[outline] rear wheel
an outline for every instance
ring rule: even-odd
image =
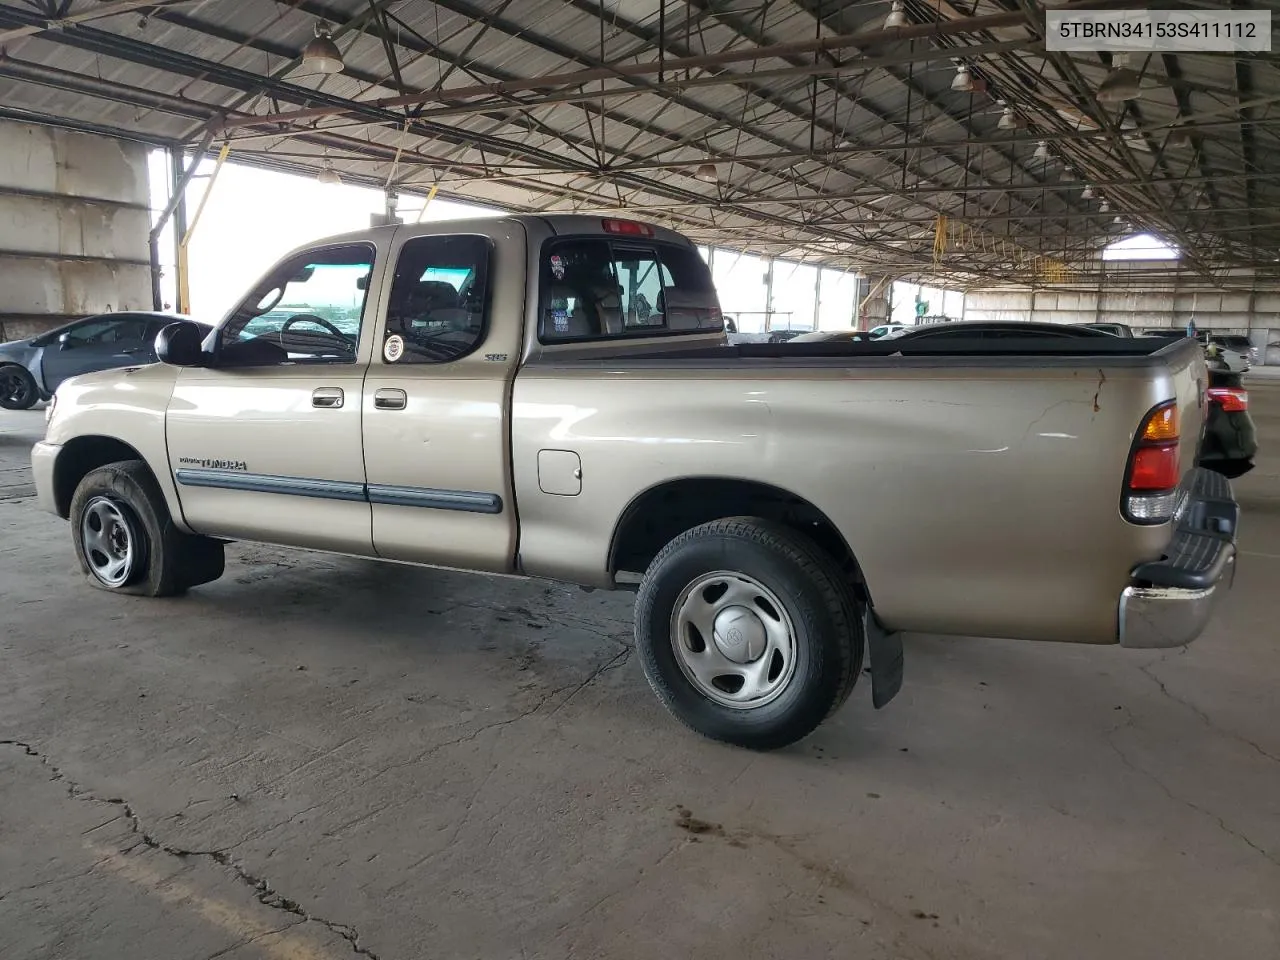
[[[0,367],[0,407],[11,410],[28,410],[39,399],[38,388],[32,376],[25,368],[14,365]]]
[[[94,585],[111,591],[146,596],[169,596],[220,577],[224,569],[223,543],[203,537],[186,535],[174,526],[161,490],[146,465],[138,460],[109,464],[87,473],[75,490],[70,509],[73,538],[82,569]]]
[[[807,736],[848,697],[862,665],[864,642],[857,602],[838,565],[813,542],[784,526],[751,517],[715,521],[688,531],[670,543],[649,566],[637,597],[636,637],[646,676],[660,699],[679,720],[706,736],[751,748],[772,750]]]

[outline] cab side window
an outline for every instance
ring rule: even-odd
[[[220,365],[324,364],[355,363],[375,249],[366,242],[333,246],[307,251],[283,262],[236,309],[222,329],[220,340]]]
[[[392,281],[381,353],[383,362],[399,364],[452,362],[471,353],[483,342],[487,326],[491,242],[485,237],[473,235],[422,236],[407,240],[401,249]]]

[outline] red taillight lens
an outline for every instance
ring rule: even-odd
[[[1129,489],[1135,491],[1148,491],[1167,490],[1177,486],[1179,478],[1178,443],[1174,443],[1165,445],[1139,447],[1135,452],[1130,466]]]
[[[1240,389],[1216,387],[1207,389],[1207,395],[1210,402],[1219,404],[1225,412],[1240,412],[1248,410],[1248,396],[1247,391]]]

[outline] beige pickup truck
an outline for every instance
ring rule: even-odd
[[[208,336],[191,323],[168,326],[156,342],[161,364],[75,377],[60,388],[32,463],[42,504],[70,522],[77,555],[91,582],[115,592],[163,596],[218,578],[226,540],[250,540],[402,562],[559,580],[599,588],[637,587],[635,639],[649,682],[675,716],[705,735],[755,748],[779,747],[807,735],[848,697],[869,650],[874,703],[884,705],[902,683],[901,631],[1152,647],[1184,644],[1199,635],[1233,571],[1237,508],[1227,481],[1193,467],[1204,415],[1206,370],[1197,344],[1120,338],[727,345],[714,288],[696,248],[677,233],[634,221],[582,216],[518,217],[377,229],[320,242],[285,257]]]

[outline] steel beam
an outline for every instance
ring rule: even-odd
[[[794,54],[872,47],[909,39],[972,33],[997,27],[1026,23],[1025,15],[1018,12],[997,14],[944,24],[920,24],[889,30],[866,31],[856,34],[708,54],[636,64],[616,64],[535,78],[424,92],[369,101],[361,106],[381,109],[460,100],[481,96],[500,96],[518,92],[572,86],[601,80],[655,75],[661,70],[697,69],[783,57]],[[228,118],[226,125],[230,127],[264,123],[284,123],[344,114],[343,108],[327,106],[245,118]],[[740,80],[751,80],[749,74]]]

